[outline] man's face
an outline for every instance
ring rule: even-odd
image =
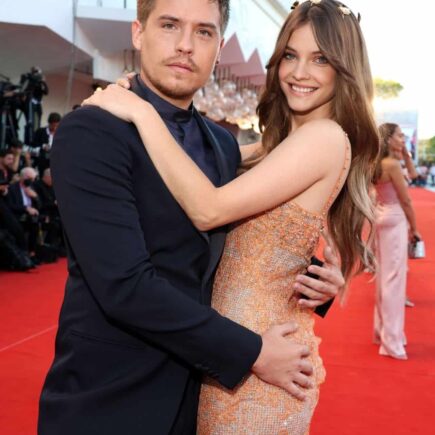
[[[180,107],[187,107],[190,103],[195,92],[205,84],[212,72],[223,44],[220,28],[220,13],[218,3],[207,0],[156,0],[156,5],[143,26],[137,20],[132,26],[134,47],[141,51],[141,77],[147,85],[156,93],[170,102]]]
[[[59,125],[59,122],[53,122],[49,124],[49,128],[50,132],[54,134],[57,129]]]
[[[7,168],[13,170],[14,156],[12,153],[8,153],[3,159],[3,165]]]

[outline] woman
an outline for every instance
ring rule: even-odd
[[[380,126],[381,148],[380,158],[375,175],[375,181],[377,196],[376,221],[376,254],[379,267],[377,275],[376,298],[374,326],[375,342],[380,344],[379,354],[399,359],[406,360],[407,356],[405,348],[406,342],[404,327],[406,292],[407,258],[407,249],[408,239],[421,238],[416,226],[416,218],[400,162],[403,156],[404,136],[399,126],[392,123],[387,123]]]
[[[228,236],[223,256],[216,276],[212,305],[226,316],[260,333],[270,325],[293,319],[300,326],[293,338],[310,347],[316,385],[307,392],[308,400],[299,401],[284,391],[249,375],[235,391],[228,391],[211,381],[206,381],[201,392],[198,426],[199,434],[249,434],[306,433],[318,398],[318,388],[324,377],[324,369],[318,353],[318,340],[313,333],[312,310],[301,306],[290,289],[297,274],[305,270],[315,250],[325,221],[341,257],[343,275],[348,279],[354,270],[374,263],[362,239],[362,228],[365,220],[373,220],[368,190],[379,144],[371,109],[372,81],[366,50],[358,21],[349,10],[334,0],[306,1],[295,8],[284,24],[268,67],[266,87],[258,108],[263,134],[262,142],[245,150],[241,177],[217,189],[176,143],[151,105],[121,87],[111,86],[105,91],[96,93],[87,103],[98,105],[127,121],[134,122],[157,169],[170,190],[196,226],[203,231],[238,221]]]

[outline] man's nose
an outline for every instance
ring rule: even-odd
[[[194,47],[193,42],[193,31],[189,29],[185,29],[180,32],[180,36],[177,42],[177,44],[176,48],[177,52],[189,55],[191,55],[193,52]]]

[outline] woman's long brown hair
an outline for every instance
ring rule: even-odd
[[[336,121],[348,135],[352,150],[351,166],[347,180],[342,190],[328,212],[328,230],[340,255],[342,272],[347,282],[353,273],[358,273],[366,267],[374,270],[375,260],[362,235],[365,222],[369,223],[369,240],[372,236],[373,208],[369,193],[375,165],[379,150],[379,138],[371,104],[373,96],[373,82],[365,43],[358,20],[353,13],[345,16],[339,8],[342,4],[332,0],[323,0],[318,4],[313,4],[309,1],[302,3],[289,15],[280,32],[274,52],[267,67],[266,85],[261,97],[257,110],[263,135],[262,140],[262,149],[259,155],[245,164],[243,169],[249,169],[261,160],[286,138],[291,130],[291,111],[281,88],[278,74],[281,61],[284,57],[289,39],[294,31],[307,23],[311,25],[320,50],[337,73],[335,93],[332,103],[330,118]]]

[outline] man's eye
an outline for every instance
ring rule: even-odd
[[[212,35],[212,34],[209,30],[203,29],[201,29],[198,31],[201,36],[211,37]]]
[[[163,25],[162,23],[162,28],[170,30],[175,29],[175,25],[172,23],[164,23]]]

